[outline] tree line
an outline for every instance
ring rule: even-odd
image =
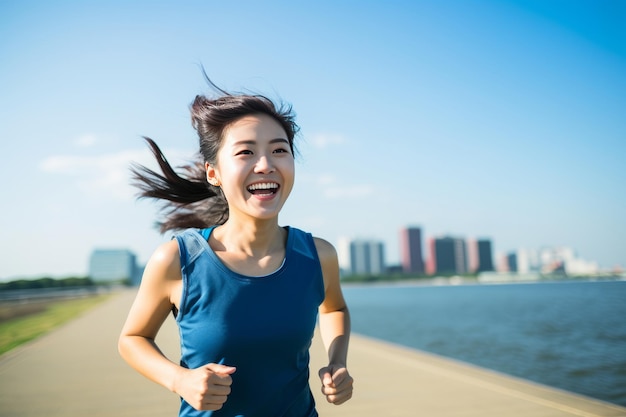
[[[43,277],[36,279],[22,279],[6,282],[0,282],[0,291],[15,290],[41,289],[56,288],[85,287],[90,287],[95,285],[95,283],[90,277],[71,277],[59,279],[56,279],[48,277]]]

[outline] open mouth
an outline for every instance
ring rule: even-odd
[[[265,183],[258,183],[252,184],[247,187],[248,192],[255,195],[271,195],[276,193],[279,188],[279,184],[272,182],[267,182]]]

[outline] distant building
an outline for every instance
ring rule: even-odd
[[[480,239],[477,241],[478,259],[478,264],[476,272],[485,272],[494,271],[493,254],[491,241],[487,239]]]
[[[350,249],[350,239],[346,237],[339,237],[337,244],[337,250],[339,267],[342,272],[350,273],[351,268]]]
[[[507,255],[509,270],[511,272],[516,272],[521,274],[525,274],[533,272],[539,272],[541,269],[541,264],[539,255],[536,250],[521,248],[513,252],[512,252]]]
[[[427,248],[428,254],[426,258],[425,267],[425,271],[427,275],[434,275],[436,272],[436,253],[435,238],[429,237],[427,241]]]
[[[574,250],[568,247],[545,247],[539,253],[541,271],[545,273],[558,272],[566,272],[566,265],[572,263],[576,257]]]
[[[507,270],[510,272],[518,272],[518,258],[517,253],[513,252],[506,255],[506,260]]]
[[[448,237],[443,237],[433,239],[434,250],[434,254],[431,255],[434,260],[435,273],[440,273],[444,274],[448,273],[463,274],[468,273],[468,266],[465,240],[460,238]]]
[[[350,242],[350,255],[351,273],[357,275],[375,275],[385,273],[384,247],[384,243],[377,241],[355,240]]]
[[[559,246],[555,247],[543,248],[540,252],[539,256],[541,264],[541,268],[542,272],[548,273],[552,271],[562,271],[569,275],[587,275],[597,273],[600,269],[597,262],[584,260],[578,257],[575,250],[571,248]]]
[[[496,271],[502,273],[508,272],[512,272],[509,266],[508,254],[504,253],[499,253],[496,257]]]
[[[600,270],[598,263],[594,261],[589,261],[582,259],[577,258],[567,262],[565,265],[565,272],[569,275],[590,275],[597,274]]]
[[[89,264],[89,276],[95,281],[117,281],[128,280],[134,284],[138,284],[140,280],[140,268],[138,268],[135,254],[129,250],[123,249],[96,249],[91,253]]]
[[[493,258],[491,241],[487,239],[467,239],[466,245],[468,272],[472,273],[489,272],[495,270]]]
[[[468,239],[466,242],[467,261],[468,269],[469,273],[474,273],[478,271],[479,265],[478,240],[473,239]]]
[[[415,227],[410,227],[401,230],[400,235],[400,241],[401,257],[403,272],[415,274],[423,274],[425,271],[425,266],[422,254],[422,235],[421,228]]]
[[[549,274],[586,275],[590,275],[598,273],[600,269],[598,263],[578,258],[574,250],[568,247],[545,247],[540,250],[521,248],[509,253],[507,256],[509,271],[521,274]]]

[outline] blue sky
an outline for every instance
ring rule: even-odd
[[[134,200],[134,190],[128,186],[129,161],[151,163],[141,135],[153,137],[176,164],[195,154],[198,141],[189,123],[188,106],[196,94],[208,92],[199,65],[226,90],[258,92],[293,104],[301,130],[296,186],[280,222],[303,228],[336,244],[340,236],[384,240],[389,263],[398,263],[398,230],[406,225],[421,225],[426,236],[491,237],[496,252],[561,245],[573,247],[581,257],[608,267],[626,263],[626,5],[623,1],[539,0],[432,1],[211,2],[11,1],[0,3],[0,140],[3,193],[0,226],[3,233],[0,278],[86,274],[89,254],[95,248],[130,248],[145,262],[156,247],[171,236],[160,236],[153,227],[157,212],[155,204]]]

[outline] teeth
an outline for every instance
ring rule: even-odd
[[[257,183],[249,186],[248,189],[249,191],[260,190],[274,189],[278,188],[278,184],[274,183]]]

